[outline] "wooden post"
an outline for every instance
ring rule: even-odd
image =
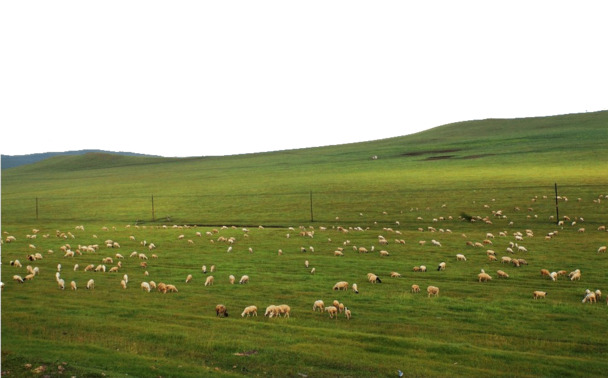
[[[556,223],[559,224],[559,215],[558,200],[558,196],[557,183],[555,183],[555,197],[556,215]]]
[[[312,189],[310,192],[310,212],[311,222],[314,222],[313,211],[313,204],[312,193]]]
[[[151,198],[152,212],[152,220],[154,223],[155,219],[154,202],[154,197],[152,194]]]

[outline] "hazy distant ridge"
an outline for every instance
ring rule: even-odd
[[[62,155],[80,155],[88,153],[103,153],[128,156],[136,156],[161,157],[156,155],[150,155],[127,152],[120,152],[91,149],[86,150],[79,150],[60,152],[50,152],[21,155],[6,155],[2,154],[0,163],[2,169],[12,168],[23,165],[30,164],[52,157]]]

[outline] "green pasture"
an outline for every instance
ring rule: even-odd
[[[608,234],[599,227],[608,225],[608,111],[555,117],[467,122],[443,126],[414,135],[354,144],[234,156],[173,159],[93,155],[57,157],[32,165],[2,170],[2,349],[2,373],[7,376],[154,377],[244,376],[397,376],[399,369],[406,376],[604,376],[608,368],[608,275],[608,254],[597,254],[598,247],[608,244]],[[119,253],[125,256],[118,273],[85,272],[83,267]],[[311,311],[317,298],[329,305],[336,298],[352,311],[352,319]],[[561,277],[555,283],[539,274],[542,268],[552,271],[581,269],[580,282]],[[142,280],[176,284],[179,293],[144,292],[139,288]],[[528,264],[520,267],[488,261],[488,248],[503,256],[525,259]],[[271,304],[289,304],[291,317],[264,318],[264,309]],[[80,245],[99,244],[99,250],[65,258],[60,248],[68,243],[73,251]],[[604,294],[597,304],[581,303],[586,289],[600,289]],[[26,277],[26,265],[40,268],[40,274],[22,284],[11,279],[16,274]],[[358,283],[359,293],[331,290],[335,282]],[[243,318],[239,315],[248,304],[258,306],[258,317]],[[59,263],[67,288],[60,291],[54,278]],[[250,275],[250,284],[228,283],[228,276]],[[230,316],[218,319],[213,308],[218,304],[226,304]],[[529,252],[506,252],[510,242],[525,246]],[[482,268],[494,278],[488,283],[476,282]],[[428,298],[426,286],[439,286],[439,297]],[[379,274],[383,283],[367,283],[367,272]],[[481,248],[466,244],[488,239],[487,232],[496,236]],[[148,254],[146,270],[132,251]],[[533,300],[533,290],[547,291],[547,299]],[[231,253],[221,237],[235,237]],[[130,278],[126,290],[119,285],[124,273]],[[496,277],[498,268],[511,275],[507,280]],[[208,275],[216,277],[214,286],[203,286]],[[216,265],[216,272],[202,273],[202,266]],[[413,266],[427,265],[427,273],[413,272]],[[119,242],[120,248],[105,247],[107,239]],[[411,284],[421,285],[422,293],[410,293]],[[95,279],[95,290],[84,288],[90,278]],[[34,252],[43,255],[41,260],[27,261]],[[467,261],[456,261],[457,252],[467,255]],[[435,270],[441,261],[448,263],[445,271]],[[362,245],[371,252],[361,254],[354,250]],[[344,257],[333,256],[337,248],[343,248]],[[72,279],[79,287],[75,292],[68,288]],[[379,244],[379,234],[388,239],[388,245]],[[402,277],[390,278],[390,272],[400,272]],[[18,258],[24,267],[10,266]],[[523,233],[523,240],[514,240],[517,232]],[[142,242],[158,246],[150,251]],[[555,183],[560,198],[556,208]],[[380,257],[382,248],[391,255]],[[10,234],[17,241],[5,242]]]

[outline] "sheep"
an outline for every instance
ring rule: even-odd
[[[79,264],[75,264],[73,270],[76,271],[79,269]]]
[[[330,318],[334,318],[335,315],[337,320],[338,311],[337,307],[333,306],[329,306],[325,309],[328,314],[329,314]]]
[[[277,306],[279,313],[280,316],[281,314],[285,317],[290,317],[290,313],[291,309],[289,305],[284,304],[280,304],[282,305]]]
[[[271,318],[279,315],[279,311],[278,306],[274,305],[269,305],[266,309],[264,316]]]
[[[578,280],[580,280],[581,276],[581,272],[578,269],[571,273],[570,277],[571,281]]]
[[[117,272],[119,271],[119,267],[117,266],[115,266],[111,268],[110,267],[109,272]]]
[[[357,284],[355,283],[352,284],[352,289],[355,294],[358,294],[359,293]]]
[[[492,280],[492,277],[488,274],[483,272],[478,274],[478,282],[486,282]]]
[[[501,278],[509,278],[509,275],[505,272],[501,270],[497,270],[498,277]]]
[[[107,257],[102,259],[102,264],[113,264],[113,259],[111,257]]]
[[[167,292],[178,292],[178,290],[175,285],[169,284],[166,285]]]
[[[597,298],[595,293],[590,291],[591,290],[587,290],[586,294],[582,301],[582,303],[586,303],[587,302],[592,303],[596,303],[597,302]]]
[[[348,282],[344,281],[339,281],[341,282],[337,282],[333,287],[333,290],[343,290],[347,291],[349,286]]]
[[[431,243],[435,246],[441,247],[442,246],[440,242],[436,240],[432,239],[434,240],[431,240]]]
[[[400,273],[396,272],[391,272],[390,275],[391,278],[398,278],[403,276]]]
[[[310,272],[310,274],[315,274],[316,270],[316,269],[317,268],[313,267]]]
[[[189,283],[191,282],[193,277],[192,278],[192,274],[188,274],[187,278],[186,276],[186,281],[184,282]]]
[[[345,256],[344,255],[344,253],[338,250],[334,251],[334,256],[339,257]]]
[[[351,310],[347,308],[346,309],[345,307],[344,312],[346,319],[350,320],[351,316]]]
[[[244,284],[249,283],[249,277],[248,275],[244,275],[240,278],[239,283],[240,284]]]
[[[29,280],[33,280],[35,276],[35,274],[33,273],[26,275],[24,279],[27,281]]]
[[[549,275],[552,280],[553,281],[557,281],[558,274],[556,273],[558,272],[551,272]]]
[[[70,284],[71,290],[77,291],[75,290],[77,290],[77,286],[75,281],[71,281]]]
[[[321,300],[316,300],[313,305],[313,312],[319,309],[320,312],[324,312],[324,310],[325,306],[323,301]]]
[[[17,268],[22,268],[22,265],[19,260],[13,260],[15,261],[11,261],[10,264],[12,266],[19,267]]]
[[[512,262],[512,258],[508,256],[502,256],[501,259],[501,263],[510,263]]]
[[[226,306],[222,304],[218,304],[215,308],[216,312],[216,316],[219,317],[220,315],[223,317],[227,317],[229,316]]]
[[[59,278],[58,280],[57,278],[57,282],[60,289],[63,290],[65,289],[65,281],[63,279]]]
[[[369,283],[379,283],[383,282],[381,280],[376,274],[372,273],[368,273],[367,275]]]
[[[466,256],[463,254],[458,254],[456,255],[457,261],[467,261]]]
[[[13,277],[13,281],[14,280],[19,283],[24,283],[24,279],[19,275],[14,275]]]
[[[339,313],[340,313],[344,312],[345,306],[343,303],[339,303],[338,306]]]
[[[541,276],[550,276],[550,272],[546,269],[542,269],[540,270]]]
[[[229,278],[229,280],[230,284],[234,284],[235,280],[235,276],[234,275],[230,275]]]
[[[422,272],[426,272],[427,271],[427,267],[424,265],[420,265],[419,269],[421,273]]]
[[[445,262],[441,262],[438,266],[437,271],[444,271],[446,266],[446,263]]]
[[[305,267],[308,268],[309,268],[309,261],[307,260],[305,260]]]
[[[93,271],[95,270],[95,266],[92,264],[90,264],[86,266],[84,270],[85,272],[89,271]]]
[[[214,266],[216,265],[211,265],[210,270],[211,273],[215,272],[216,267]]]
[[[380,256],[386,257],[390,255],[388,251],[384,250],[382,250],[378,253],[380,253]]]
[[[439,293],[439,288],[435,286],[428,286],[427,289],[428,296],[429,298],[432,296],[438,297]]]
[[[127,289],[127,283],[124,279],[122,280],[121,281],[121,286],[123,289]]]
[[[149,283],[147,282],[141,282],[140,287],[144,290],[148,292],[148,293],[151,292],[151,287]]]
[[[605,253],[607,250],[607,246],[602,246],[598,248],[597,253]]]
[[[202,273],[206,274],[207,273],[207,269],[206,265],[203,265],[201,268]]]
[[[598,288],[595,292],[595,294],[597,298],[597,299],[601,299],[602,295],[601,291]]]
[[[208,276],[206,279],[204,286],[209,286],[213,285],[214,281],[214,276]]]
[[[155,282],[156,281],[149,281],[149,285],[151,289],[156,289],[157,287],[157,286]]]
[[[248,316],[246,317],[255,316],[257,317],[257,308],[255,305],[251,305],[246,307],[245,308],[241,315],[243,317]]]
[[[420,288],[419,285],[415,284],[414,283],[411,287],[411,292],[414,293],[418,293],[420,292]]]
[[[160,293],[166,294],[167,292],[167,285],[165,283],[161,282],[157,285],[157,291],[162,292]]]
[[[547,293],[543,291],[534,291],[533,294],[533,296],[535,300],[541,298],[546,298]]]
[[[143,253],[139,253],[138,256],[139,259],[144,260],[148,260],[148,257]]]
[[[86,287],[86,289],[93,290],[95,285],[94,281],[95,280],[91,279],[87,282]]]

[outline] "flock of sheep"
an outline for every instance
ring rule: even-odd
[[[145,277],[149,276],[148,265],[157,260],[156,245],[142,240],[140,245],[151,253],[150,258],[144,253],[134,251],[126,258],[120,253],[121,245],[116,241],[109,239],[100,244],[74,245],[67,243],[77,240],[75,233],[56,231],[55,235],[46,234],[40,235],[39,230],[35,229],[27,235],[29,251],[22,256],[27,262],[26,275],[19,274],[24,265],[17,259],[10,261],[10,265],[15,268],[14,281],[21,284],[33,280],[41,273],[36,263],[46,257],[40,252],[36,252],[35,242],[37,237],[48,238],[54,237],[62,243],[57,249],[62,255],[63,264],[59,263],[54,276],[60,290],[66,290],[66,283],[62,275],[63,266],[69,261],[79,261],[102,257],[98,263],[83,264],[82,272],[94,273],[101,272],[118,273],[129,259],[136,260]],[[514,257],[515,253],[527,254],[528,250],[523,244],[526,239],[534,237],[534,232],[530,230],[509,232],[499,231],[498,236],[506,239],[513,237],[505,249],[506,254],[498,260],[493,246],[495,238],[494,234],[488,232],[482,241],[467,241],[464,248],[473,248],[474,253],[478,255],[479,248],[484,251],[488,262],[517,267],[528,265],[526,259]],[[352,245],[348,238],[349,234],[366,231],[366,229],[355,227],[312,228],[301,226],[299,232],[299,237],[312,240],[324,231],[333,231],[344,238],[338,247],[334,247],[332,254],[337,258],[343,258],[350,247],[355,254],[375,253],[375,245],[368,247]],[[388,249],[392,243],[387,235],[394,236],[394,246],[407,243],[401,238],[402,232],[386,226],[378,237],[378,244],[382,249],[377,252],[379,258],[391,258]],[[346,319],[351,319],[351,310],[337,299],[328,307],[320,299],[313,302],[313,312],[326,312],[330,318],[337,318],[342,313]],[[139,286],[144,292],[179,293],[177,285],[148,279],[140,282]],[[580,281],[582,274],[579,268],[568,273],[564,270],[552,271],[541,268],[541,276],[556,282],[560,277],[567,277],[572,281]],[[227,243],[226,253],[232,253],[232,247],[237,241],[236,237],[219,236],[219,229],[213,229],[205,233],[210,243]],[[268,305],[264,313],[267,318],[282,317],[290,318],[291,308],[288,304]],[[443,248],[438,236],[452,230],[433,227],[417,229],[426,234],[431,233],[434,237],[430,242],[430,248]],[[603,297],[600,289],[587,289],[583,295],[582,303],[595,303]],[[357,283],[350,284],[346,281],[339,281],[331,288],[336,291],[346,291],[350,288],[356,294],[360,292]],[[215,272],[215,265],[211,265],[209,270],[204,264],[200,271],[206,275],[204,287],[215,285],[215,276],[206,274]],[[241,317],[256,317],[258,308],[256,305],[247,305],[241,313]],[[482,268],[475,280],[479,282],[489,282],[493,277]],[[217,317],[228,317],[228,308],[223,304],[218,304],[215,308]],[[371,284],[379,284],[383,282],[378,274],[370,272],[367,276],[367,282]],[[426,289],[428,297],[438,297],[440,290],[438,286],[428,285]],[[128,274],[122,274],[119,281],[121,289],[127,289],[130,283]],[[456,264],[468,263],[464,252],[454,253]],[[414,275],[427,272],[427,265],[418,265],[411,268]],[[18,238],[5,232],[2,243],[16,243]],[[531,295],[535,299],[545,298],[548,291],[534,290]],[[510,275],[502,269],[496,269],[498,279],[509,279]],[[491,225],[493,219],[489,216],[477,218],[473,220]],[[91,278],[86,281],[85,289],[95,290],[95,280]],[[444,260],[437,264],[436,270],[442,272],[449,268]],[[419,284],[411,284],[410,292],[414,294],[421,292]],[[300,253],[315,252],[315,247],[300,247]],[[243,275],[237,283],[244,284],[249,283],[249,275]],[[552,231],[544,237],[549,240],[557,236],[558,231]],[[494,211],[492,217],[505,218],[502,211]],[[194,275],[188,274],[185,278],[185,284],[191,284]],[[73,279],[68,287],[75,291],[79,287]],[[393,271],[388,275],[392,278],[403,277],[400,273]],[[237,282],[234,275],[228,275],[228,281],[231,285]],[[75,272],[81,270],[79,263],[74,263],[71,269]],[[600,246],[597,250],[598,255],[606,252],[606,246]],[[577,223],[564,216],[562,228],[565,220],[573,226]],[[297,233],[296,229],[289,228],[288,238]],[[193,237],[203,237],[203,233],[191,231]],[[249,230],[243,227],[244,240],[248,237]],[[180,234],[177,239],[186,241],[186,234]],[[47,255],[56,256],[54,250],[48,249]],[[416,243],[422,246],[426,245],[426,240],[420,240]],[[75,231],[84,231],[84,226],[76,226]],[[191,229],[186,226],[172,226],[178,229]],[[307,269],[311,269],[308,259],[304,263]],[[599,226],[598,231],[606,231],[605,226]],[[194,244],[194,239],[187,239],[187,244]],[[253,247],[248,247],[247,252],[254,253]],[[315,274],[316,270],[313,266],[309,274]],[[585,228],[578,228],[578,232],[585,233]],[[437,222],[447,219],[439,218],[432,221]],[[135,241],[135,236],[130,236],[129,241]],[[278,254],[283,256],[283,250],[279,249]],[[326,240],[331,243],[331,237]],[[109,227],[102,230],[109,231]]]

